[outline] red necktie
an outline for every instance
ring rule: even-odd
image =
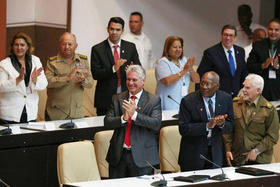
[[[127,147],[130,147],[131,144],[130,139],[130,133],[131,129],[132,121],[131,117],[129,117],[127,124],[125,135],[125,143]],[[131,96],[131,98],[133,101],[138,97],[135,96]]]
[[[114,55],[114,61],[116,65],[119,59],[119,55],[117,50],[118,46],[119,45],[112,46],[114,47],[114,53],[113,57]],[[121,86],[121,73],[119,68],[116,73],[117,73],[118,81],[118,85],[117,83],[118,87]]]

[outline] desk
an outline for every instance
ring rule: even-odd
[[[280,175],[273,175],[258,177],[237,173],[232,173],[229,180],[219,182],[211,180],[206,180],[201,182],[195,183],[181,182],[172,180],[174,176],[187,176],[195,174],[209,175],[212,176],[222,173],[220,169],[210,169],[208,170],[203,170],[187,172],[167,174],[164,175],[167,182],[167,186],[183,186],[206,187],[237,187],[235,186],[242,187],[276,187],[280,185]],[[62,187],[93,187],[97,186],[108,187],[117,187],[119,186],[124,187],[129,186],[140,187],[151,186],[150,184],[157,179],[142,179],[138,177],[130,177],[132,178],[127,178],[107,180],[93,181],[76,183],[66,184]],[[254,167],[268,170],[273,171],[279,173],[280,171],[280,163],[275,163],[271,164],[266,164],[250,166],[250,167]],[[234,171],[234,167],[227,167],[223,169],[225,173]]]
[[[26,186],[30,187],[34,186],[47,187],[58,187],[57,170],[57,146],[63,143],[84,140],[93,140],[94,134],[99,131],[106,130],[103,123],[104,116],[97,116],[99,117],[94,117],[78,119],[72,121],[86,121],[90,127],[75,129],[60,129],[58,126],[66,121],[52,121],[55,123],[56,129],[52,131],[40,131],[44,129],[30,130],[22,129],[22,134],[0,136],[0,178],[8,184],[12,186]],[[171,125],[176,125],[178,121],[170,116],[176,114],[176,111],[163,111],[163,117],[162,126]],[[20,124],[21,127],[29,127],[25,124]]]

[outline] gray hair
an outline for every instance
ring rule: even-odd
[[[139,78],[142,80],[144,80],[146,78],[146,74],[145,70],[142,66],[138,65],[132,65],[128,66],[128,67],[126,71],[126,75],[127,74],[130,72],[134,72],[138,73]]]
[[[249,80],[253,87],[257,89],[258,88],[262,89],[261,90],[260,92],[262,93],[264,85],[264,80],[260,75],[254,74],[249,74],[245,79],[245,80]]]
[[[65,32],[60,36],[59,41],[59,43],[63,41],[62,40],[65,34],[66,35],[71,35],[73,37],[74,41],[74,43],[78,44],[77,43],[75,34],[69,32]]]

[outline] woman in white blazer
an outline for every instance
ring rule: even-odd
[[[31,54],[33,50],[32,43],[30,37],[23,33],[17,33],[13,38],[11,45],[11,55],[5,59],[0,62],[0,124],[25,123],[36,120],[38,111],[38,104],[39,98],[36,90],[41,90],[45,89],[48,83],[43,70],[42,65],[39,58]]]

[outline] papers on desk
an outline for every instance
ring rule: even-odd
[[[10,126],[11,130],[12,130],[12,134],[21,134],[21,131],[19,126]]]
[[[52,122],[29,122],[27,126],[26,127],[27,129],[36,130],[43,131],[47,131],[56,130],[55,124]]]
[[[57,123],[49,121],[45,121],[43,122],[29,122],[27,126],[23,126],[20,128],[27,129],[41,131],[50,131],[57,130],[56,125],[61,125],[61,123],[57,124],[59,123],[55,122]],[[85,128],[89,127],[88,123],[85,121],[75,121],[77,122],[73,122],[75,123],[75,127],[78,128]]]
[[[88,123],[84,121],[78,121],[80,122],[75,122],[76,127],[79,128],[85,128],[89,127]]]
[[[172,117],[177,114],[178,114],[178,110],[166,110],[162,111],[162,121],[169,120],[174,120],[177,118]]]

